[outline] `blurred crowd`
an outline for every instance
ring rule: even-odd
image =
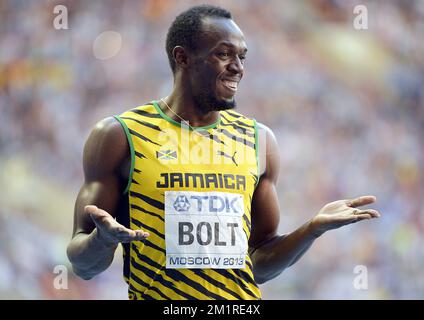
[[[374,207],[382,213],[381,219],[356,224],[328,233],[318,240],[304,258],[277,278],[262,286],[264,299],[416,299],[424,297],[424,278],[421,274],[424,264],[424,142],[424,1],[281,0],[211,1],[228,9],[245,34],[249,50],[237,101],[239,111],[253,117],[273,129],[278,141],[282,167],[278,188],[281,211],[280,232],[288,233],[313,216],[327,202],[369,194],[377,196],[378,200]],[[172,87],[172,76],[164,48],[167,29],[177,14],[192,5],[205,2],[160,0],[140,1],[43,1],[3,0],[0,6],[0,299],[126,299],[126,288],[121,276],[122,260],[119,251],[110,270],[88,282],[78,279],[72,274],[65,250],[72,233],[73,205],[83,179],[81,161],[84,142],[95,123],[103,118],[167,95]],[[101,61],[93,53],[93,42],[104,31],[117,31],[122,37],[116,56]],[[368,29],[355,30],[353,8],[358,4],[365,5],[368,15]],[[68,12],[68,29],[54,29],[55,4],[65,5]],[[55,288],[55,267],[62,265],[68,267],[67,288]],[[355,286],[358,275],[356,266],[365,266],[367,286]]]

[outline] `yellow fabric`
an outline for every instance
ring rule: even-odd
[[[129,260],[129,272],[124,276],[129,286],[129,299],[261,299],[261,293],[253,278],[252,263],[247,253],[245,269],[166,269],[166,260],[164,198],[165,192],[170,190],[199,191],[218,191],[242,194],[244,199],[243,229],[248,240],[250,234],[251,208],[251,201],[258,177],[257,151],[255,121],[233,111],[221,111],[219,119],[215,125],[203,130],[208,132],[205,138],[200,132],[194,132],[187,127],[183,127],[163,114],[156,103],[141,106],[123,113],[118,117],[128,129],[130,144],[134,148],[133,169],[129,191],[130,229],[142,229],[150,233],[150,237],[143,241],[135,242],[128,246],[124,258]]]

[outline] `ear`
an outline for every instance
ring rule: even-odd
[[[189,54],[185,48],[181,46],[176,46],[173,50],[172,52],[174,60],[177,66],[181,68],[185,69],[188,67],[190,60]]]

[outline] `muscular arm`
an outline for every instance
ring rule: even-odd
[[[359,206],[374,202],[375,198],[371,196],[363,197],[351,200],[341,200],[330,203],[323,207],[318,214],[296,230],[286,235],[277,235],[280,213],[276,188],[279,171],[279,160],[277,143],[274,136],[270,130],[262,125],[260,129],[260,144],[262,151],[261,157],[265,163],[259,183],[254,193],[252,201],[252,229],[249,244],[255,278],[258,283],[263,283],[277,276],[288,267],[297,262],[319,236],[328,230],[338,228],[344,225],[379,216],[378,212],[374,210],[365,210],[353,209]]]
[[[84,182],[79,193],[75,204],[73,237],[67,248],[67,253],[73,267],[74,272],[83,279],[89,279],[108,268],[111,263],[119,241],[128,238],[140,236],[133,231],[129,230],[117,223],[114,219],[117,215],[118,206],[125,183],[121,173],[129,160],[129,150],[124,131],[118,121],[113,118],[107,118],[97,124],[91,133],[84,147],[83,165],[84,169]],[[121,233],[121,238],[111,237],[108,231],[112,229]]]

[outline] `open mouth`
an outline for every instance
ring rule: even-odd
[[[238,87],[238,82],[229,80],[221,80],[221,81],[223,84],[223,86],[233,92],[236,92]]]

